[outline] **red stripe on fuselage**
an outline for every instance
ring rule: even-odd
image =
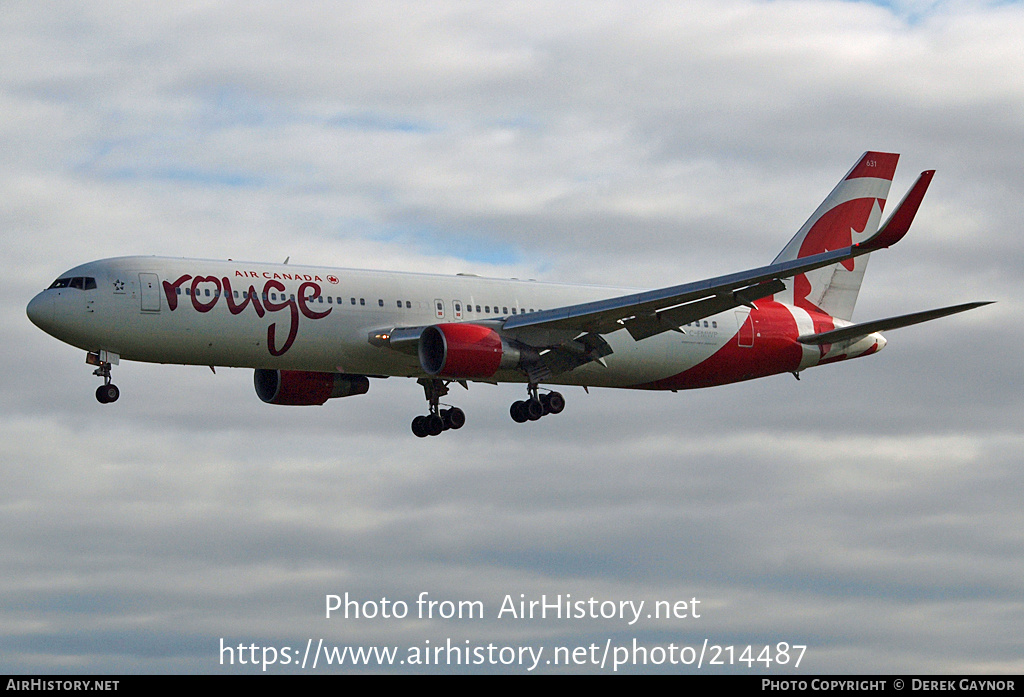
[[[750,312],[753,328],[753,346],[742,346],[738,333],[713,355],[697,365],[676,375],[649,383],[634,386],[638,389],[664,390],[669,389],[693,389],[725,384],[757,378],[779,373],[795,371],[799,368],[803,354],[802,345],[797,342],[798,328],[791,312],[786,306],[776,302],[758,301],[758,308]]]

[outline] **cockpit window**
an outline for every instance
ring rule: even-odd
[[[52,283],[49,289],[72,288],[82,290],[92,290],[97,288],[95,278],[91,277],[67,277],[63,278],[59,278]]]

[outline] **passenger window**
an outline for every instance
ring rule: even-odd
[[[406,307],[407,309],[411,309],[411,301],[406,300]]]
[[[384,302],[383,299],[379,299],[378,302],[379,307],[383,307],[384,306]]]
[[[365,300],[364,298],[360,298],[359,302],[360,306],[365,306]]]
[[[507,307],[503,307],[502,310],[502,314],[508,315],[508,309]]]

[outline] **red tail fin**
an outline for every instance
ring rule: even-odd
[[[776,258],[775,262],[788,261],[851,246],[869,238],[877,231],[899,156],[893,153],[867,152],[855,164]],[[869,257],[865,255],[858,258],[796,276],[787,282],[787,290],[776,296],[777,300],[844,319],[850,320]]]

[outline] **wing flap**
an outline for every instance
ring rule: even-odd
[[[682,326],[703,318],[740,306],[755,307],[753,302],[782,291],[785,287],[785,283],[777,279],[728,293],[718,294],[704,299],[660,310],[648,315],[639,315],[621,322],[636,341],[667,331],[678,331]]]

